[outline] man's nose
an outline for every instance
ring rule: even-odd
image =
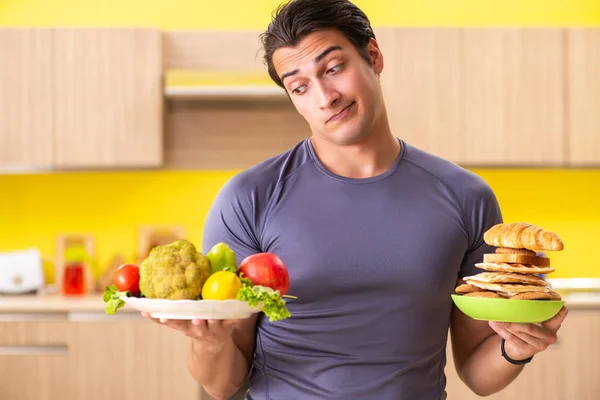
[[[333,107],[337,102],[339,100],[340,96],[339,92],[334,88],[330,87],[326,84],[321,83],[318,85],[319,101],[320,108],[325,109]]]

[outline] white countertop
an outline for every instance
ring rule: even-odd
[[[0,312],[9,313],[19,312],[24,313],[29,312],[42,313],[46,312],[53,313],[66,312],[92,312],[105,313],[105,305],[102,294],[91,294],[80,296],[64,296],[56,294],[28,294],[26,295],[0,295]],[[118,313],[127,312],[140,312],[130,307],[126,306],[118,310]]]
[[[584,307],[600,307],[600,292],[573,292],[564,296],[566,306],[571,308]]]
[[[0,313],[104,313],[105,305],[101,294],[93,294],[81,296],[64,296],[56,294],[31,294],[27,295],[0,295]],[[600,291],[592,292],[573,292],[563,296],[567,306],[573,308],[579,308],[600,307]],[[139,311],[129,306],[125,306],[118,310],[117,314],[130,313],[139,313]]]

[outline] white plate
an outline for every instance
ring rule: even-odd
[[[176,319],[180,320],[203,319],[207,320],[210,319],[216,320],[225,319],[243,319],[261,311],[260,304],[259,307],[252,307],[247,302],[238,300],[181,300],[151,299],[121,296],[121,298],[126,304],[135,308],[140,311],[148,312],[154,318]]]

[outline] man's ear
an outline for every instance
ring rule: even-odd
[[[382,72],[384,65],[384,61],[382,52],[381,52],[377,41],[373,38],[371,38],[367,47],[367,53],[371,61],[372,68],[373,68],[376,75],[378,75]]]

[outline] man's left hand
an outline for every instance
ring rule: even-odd
[[[512,360],[521,360],[526,359],[544,350],[550,345],[556,343],[557,339],[557,333],[568,312],[567,308],[563,307],[556,316],[539,324],[513,323],[489,322],[490,327],[499,335],[505,339],[505,352]]]

